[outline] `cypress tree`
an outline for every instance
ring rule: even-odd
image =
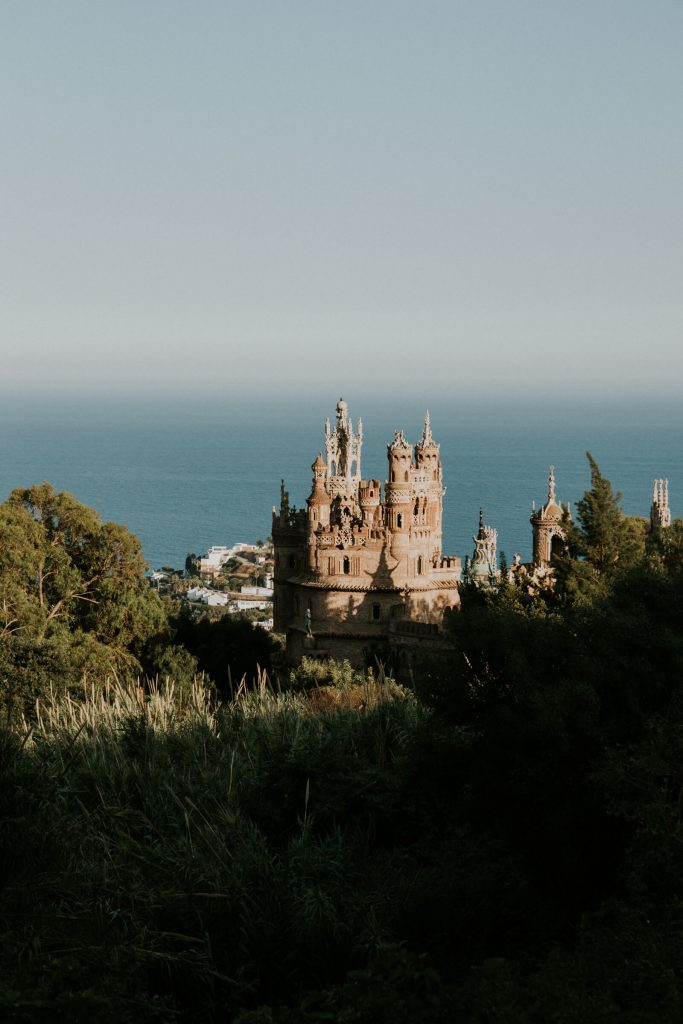
[[[611,482],[602,475],[598,466],[590,452],[586,452],[591,472],[591,488],[577,504],[577,519],[580,526],[582,554],[600,575],[608,575],[618,569],[628,568],[641,558],[644,552],[644,534],[638,523],[624,514],[621,509],[622,492],[613,493]]]
[[[612,484],[601,472],[590,452],[586,452],[591,474],[591,486],[577,503],[576,523],[565,522],[566,552],[555,561],[558,591],[565,598],[574,599],[596,588],[602,589],[611,582],[616,574],[636,564],[643,557],[645,546],[644,528],[638,521],[626,516],[621,509],[622,492],[613,492]]]

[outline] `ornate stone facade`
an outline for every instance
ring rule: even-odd
[[[407,622],[431,632],[440,625],[445,611],[459,603],[460,558],[442,556],[442,465],[427,413],[421,440],[413,447],[399,430],[388,447],[388,477],[383,487],[378,479],[361,479],[362,423],[354,430],[345,401],[339,400],[334,428],[325,422],[325,460],[321,452],[312,465],[313,481],[306,509],[292,509],[283,481],[280,508],[273,510],[274,574],[274,628],[287,634],[287,660],[296,664],[307,651],[361,663],[367,651],[400,630]]]
[[[566,511],[571,518],[571,513],[569,503],[564,510],[562,505],[556,501],[555,492],[555,485],[554,466],[550,466],[548,485],[548,497],[546,502],[538,511],[533,503],[530,521],[532,526],[533,542],[533,568],[544,570],[549,566],[552,556],[564,539],[564,534],[561,524]]]
[[[652,532],[671,526],[671,514],[669,506],[668,485],[668,479],[655,479],[653,487],[653,496],[650,514],[650,528]]]
[[[359,665],[374,646],[387,641],[395,648],[440,644],[440,628],[444,612],[459,605],[460,558],[442,556],[442,508],[444,491],[439,445],[433,440],[428,412],[421,440],[413,447],[399,430],[388,447],[388,480],[361,478],[362,422],[354,428],[346,402],[339,400],[334,428],[327,419],[324,434],[326,458],[320,452],[312,466],[312,489],[305,509],[292,508],[283,481],[279,509],[273,509],[274,575],[274,629],[286,633],[288,661],[296,665],[304,653],[348,659]],[[537,510],[534,502],[530,518],[533,540],[533,562],[523,564],[518,553],[508,571],[510,579],[520,574],[532,584],[552,585],[552,557],[563,546],[565,515],[571,519],[570,507],[556,500],[554,466],[550,466],[547,501]],[[480,509],[479,529],[466,575],[480,586],[493,586],[500,577],[497,556],[497,531],[485,523]],[[671,526],[667,479],[655,480],[650,517],[652,531]]]
[[[483,511],[480,507],[478,534],[473,538],[475,545],[473,556],[467,568],[467,577],[479,586],[493,586],[500,577],[497,556],[497,532],[493,527],[485,525]]]

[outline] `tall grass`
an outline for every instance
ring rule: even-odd
[[[3,906],[3,965],[17,964],[13,982],[0,987],[0,1002],[19,1020],[58,1009],[63,1019],[226,1019],[253,1004],[290,1001],[308,990],[340,980],[347,970],[394,936],[386,909],[392,882],[386,868],[390,838],[412,827],[401,793],[413,749],[428,725],[428,713],[406,694],[382,680],[363,681],[358,694],[321,705],[315,694],[274,692],[263,677],[253,691],[242,688],[233,701],[216,705],[199,685],[185,699],[169,685],[146,690],[120,683],[85,688],[82,699],[55,696],[38,704],[34,721],[6,727],[0,736]]]

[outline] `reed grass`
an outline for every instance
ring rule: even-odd
[[[252,689],[240,684],[232,701],[216,704],[199,680],[187,696],[168,684],[141,687],[113,679],[101,686],[85,685],[81,697],[52,695],[37,703],[33,719],[7,724],[0,736],[2,842],[0,872],[3,879],[3,965],[17,964],[13,982],[0,987],[0,1006],[12,1007],[17,1019],[58,1006],[61,1014],[108,1019],[220,1019],[256,1002],[288,998],[344,975],[358,953],[391,937],[389,928],[379,924],[390,886],[376,863],[367,869],[379,835],[402,816],[396,788],[429,715],[408,695],[384,679],[348,680],[321,704],[320,689],[279,692],[262,673]]]

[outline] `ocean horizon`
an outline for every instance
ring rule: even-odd
[[[0,501],[14,489],[48,480],[58,490],[67,490],[106,519],[121,522],[139,536],[150,567],[183,566],[187,552],[200,554],[212,545],[264,539],[270,534],[272,506],[279,503],[280,481],[284,478],[293,505],[302,506],[310,490],[312,462],[322,448],[325,416],[333,418],[339,394],[316,392],[314,397],[233,396],[126,398],[107,397],[4,399],[0,407]],[[498,530],[498,549],[511,561],[517,551],[525,561],[531,556],[530,504],[546,500],[549,464],[554,464],[558,499],[573,506],[591,482],[585,452],[590,451],[616,490],[623,492],[623,508],[628,514],[648,516],[654,477],[668,477],[672,515],[683,514],[683,403],[677,400],[649,401],[617,396],[556,400],[549,396],[423,398],[344,393],[354,423],[362,416],[364,429],[362,476],[386,479],[386,446],[400,428],[412,444],[421,437],[425,408],[429,407],[435,440],[440,443],[444,472],[444,554],[471,555],[481,506],[487,523]]]

